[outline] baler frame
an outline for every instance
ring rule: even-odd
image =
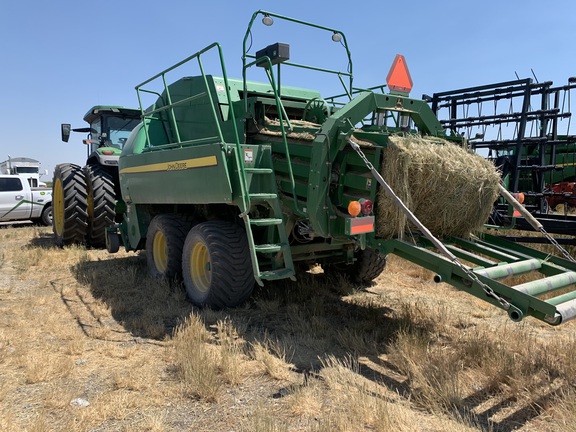
[[[261,285],[263,280],[294,278],[296,271],[294,262],[324,259],[326,263],[354,263],[357,251],[372,250],[384,255],[394,253],[421,266],[437,272],[436,282],[443,281],[509,311],[510,317],[517,322],[528,314],[554,325],[576,316],[576,291],[572,290],[549,301],[536,298],[536,293],[554,292],[576,282],[576,264],[547,256],[488,235],[473,240],[447,239],[449,250],[467,264],[466,268],[443,257],[420,235],[414,234],[415,243],[378,238],[374,232],[374,215],[349,215],[343,211],[358,191],[371,199],[376,197],[377,183],[369,181],[370,165],[380,167],[382,151],[392,133],[414,132],[410,125],[416,125],[420,134],[462,140],[459,135],[446,136],[446,132],[426,102],[397,93],[383,94],[354,88],[350,69],[350,85],[343,96],[353,100],[338,107],[333,97],[334,110],[322,124],[299,123],[289,119],[286,101],[301,107],[319,95],[311,91],[298,99],[286,97],[291,89],[280,85],[272,70],[272,59],[267,56],[255,58],[246,53],[246,41],[256,16],[267,15],[337,33],[345,40],[343,32],[258,10],[252,17],[244,42],[242,81],[228,79],[220,45],[215,43],[136,86],[143,122],[144,140],[140,143],[137,132],[122,154],[120,171],[127,208],[120,232],[127,250],[141,249],[146,238],[145,231],[157,216],[169,216],[179,231],[188,231],[196,215],[195,206],[225,205],[233,219],[219,221],[229,223],[227,232],[233,233],[240,216],[244,224],[254,278]],[[207,117],[217,127],[209,135],[205,128],[184,131],[181,108],[192,110],[185,115],[198,114],[192,109],[203,97],[209,107]],[[538,269],[546,278],[528,286],[526,294],[499,281],[504,276],[516,275]],[[188,77],[168,85],[165,74],[193,60],[197,60],[202,76]],[[174,192],[178,201],[162,196],[154,201],[142,190],[131,189],[131,185],[147,184],[155,195],[162,195],[163,191],[157,180],[172,184],[186,184],[186,188]],[[216,49],[220,62],[222,78],[205,74],[201,56]],[[310,241],[292,247],[288,238],[296,224],[303,220],[311,234]],[[246,80],[247,69],[265,63],[270,87]],[[279,120],[276,125],[257,115],[256,104],[274,107]],[[347,145],[350,136],[370,143],[362,157]],[[344,228],[351,219],[365,219],[369,229],[353,232]],[[206,193],[196,183],[212,175],[218,192]],[[147,109],[142,105],[142,92],[158,97],[157,103]],[[392,114],[411,120],[406,124],[388,125],[385,120]],[[313,136],[304,140],[294,139],[292,133],[297,126]],[[207,218],[196,226],[204,225],[207,231],[214,232],[220,226]],[[157,80],[162,82],[163,92],[143,88]],[[167,142],[157,140],[153,127],[159,127]],[[277,130],[279,135],[261,133],[260,126]],[[197,272],[206,272],[203,261],[195,262]],[[233,100],[231,88],[244,96]],[[306,163],[300,165],[291,156],[291,152]],[[257,244],[254,229],[262,233]],[[118,227],[110,229],[111,239]],[[161,248],[154,245],[154,252],[162,252]],[[233,301],[244,298],[245,292]]]

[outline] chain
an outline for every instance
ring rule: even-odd
[[[544,228],[542,224],[527,210],[501,183],[499,186],[499,193],[516,210],[517,210],[532,227],[534,230],[543,234],[551,244],[555,246],[562,254],[567,259],[572,262],[576,262],[576,261]]]
[[[576,262],[576,261],[566,250],[566,249],[561,246],[556,239],[549,234],[543,227],[540,227],[539,230],[548,240],[551,244],[555,246],[564,256],[566,259],[572,262]]]
[[[481,281],[475,273],[469,268],[464,266],[458,259],[451,261],[456,265],[469,277],[472,283],[476,283],[483,289],[487,296],[495,299],[505,310],[509,310],[511,308],[511,304],[507,300],[495,293],[493,289]]]
[[[509,310],[512,306],[507,300],[495,293],[493,289],[480,280],[476,274],[471,269],[467,267],[453,254],[447,249],[445,245],[430,232],[407,207],[394,192],[377,170],[373,166],[362,151],[359,145],[349,137],[345,138],[363,161],[374,177],[380,184],[386,193],[400,208],[406,215],[420,230],[429,241],[447,258],[468,276],[471,286],[474,282],[481,287],[488,297],[495,299],[505,310]]]

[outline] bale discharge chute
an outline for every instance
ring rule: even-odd
[[[296,277],[303,264],[320,263],[326,272],[345,273],[365,282],[376,278],[385,267],[387,253],[394,253],[436,272],[437,278],[506,310],[514,321],[530,315],[556,325],[575,316],[570,297],[574,291],[544,301],[540,297],[553,276],[554,291],[569,281],[576,264],[563,260],[548,262],[538,253],[488,236],[481,238],[467,235],[482,225],[497,195],[499,178],[495,168],[479,156],[465,152],[460,135],[447,133],[425,101],[408,97],[408,85],[396,82],[391,93],[382,93],[383,86],[363,89],[353,87],[352,64],[346,39],[341,31],[261,11],[254,13],[244,40],[242,79],[228,79],[220,46],[215,43],[136,87],[140,101],[150,93],[157,98],[146,110],[142,105],[143,119],[124,147],[119,164],[123,220],[108,231],[109,251],[116,251],[120,238],[127,250],[145,249],[153,276],[182,279],[190,299],[199,306],[231,307],[247,299],[255,282]],[[344,46],[349,67],[344,71],[290,63],[290,46],[276,43],[250,55],[247,45],[256,18],[279,19],[325,31]],[[325,98],[318,91],[284,85],[279,81],[280,69],[291,66],[324,73],[341,81],[344,94]],[[385,215],[388,207],[397,205],[381,192],[385,180],[406,184],[406,193],[402,198],[414,211],[414,218],[390,231],[391,217]],[[536,289],[505,285],[493,267],[515,274],[539,269],[545,277]],[[389,151],[403,142],[416,143],[397,154],[405,168],[384,179],[386,164],[393,163]],[[197,61],[202,73],[167,84],[166,74]],[[222,65],[218,75],[205,75],[202,60],[207,53],[215,53]],[[434,234],[443,236],[443,242],[425,235],[418,219],[444,219]],[[459,205],[442,205],[442,214],[432,208],[430,201],[453,203],[457,199]],[[264,82],[247,80],[247,74],[258,71],[265,76]],[[417,157],[421,150],[439,154],[437,158]],[[459,195],[463,183],[472,183],[466,197]],[[436,175],[436,189],[425,179]],[[468,206],[464,213],[457,207]]]

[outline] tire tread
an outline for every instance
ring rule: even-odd
[[[63,190],[63,210],[64,224],[62,233],[57,233],[53,222],[53,228],[56,238],[56,242],[60,247],[75,243],[84,243],[87,230],[87,195],[86,182],[81,168],[78,165],[67,163],[56,165],[54,172],[54,179],[60,179]]]

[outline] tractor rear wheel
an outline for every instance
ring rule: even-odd
[[[255,283],[246,233],[241,227],[230,222],[222,221],[209,221],[198,224],[190,230],[185,241],[182,260],[182,275],[187,294],[190,300],[198,306],[207,306],[218,309],[237,306],[245,301],[251,294]]]
[[[57,165],[54,170],[53,191],[53,200],[52,204],[53,214],[53,229],[55,236],[57,245],[61,247],[74,243],[84,243],[87,229],[87,191],[84,176],[80,167],[73,164],[66,163]]]
[[[87,201],[88,225],[86,239],[87,243],[92,246],[98,248],[102,248],[106,246],[106,228],[115,223],[115,207],[116,197],[113,177],[111,173],[104,168],[98,165],[88,165],[83,168],[87,186]]]
[[[182,251],[185,239],[190,226],[181,216],[173,214],[164,214],[155,216],[150,223],[147,233],[145,250],[146,248],[147,265],[150,276],[155,278],[180,279],[182,270]]]
[[[374,249],[365,248],[367,249],[358,251],[355,255],[356,261],[352,264],[348,265],[344,264],[335,264],[328,266],[329,269],[347,276],[352,282],[366,284],[371,282],[383,272],[386,266],[386,256],[378,253]]]

